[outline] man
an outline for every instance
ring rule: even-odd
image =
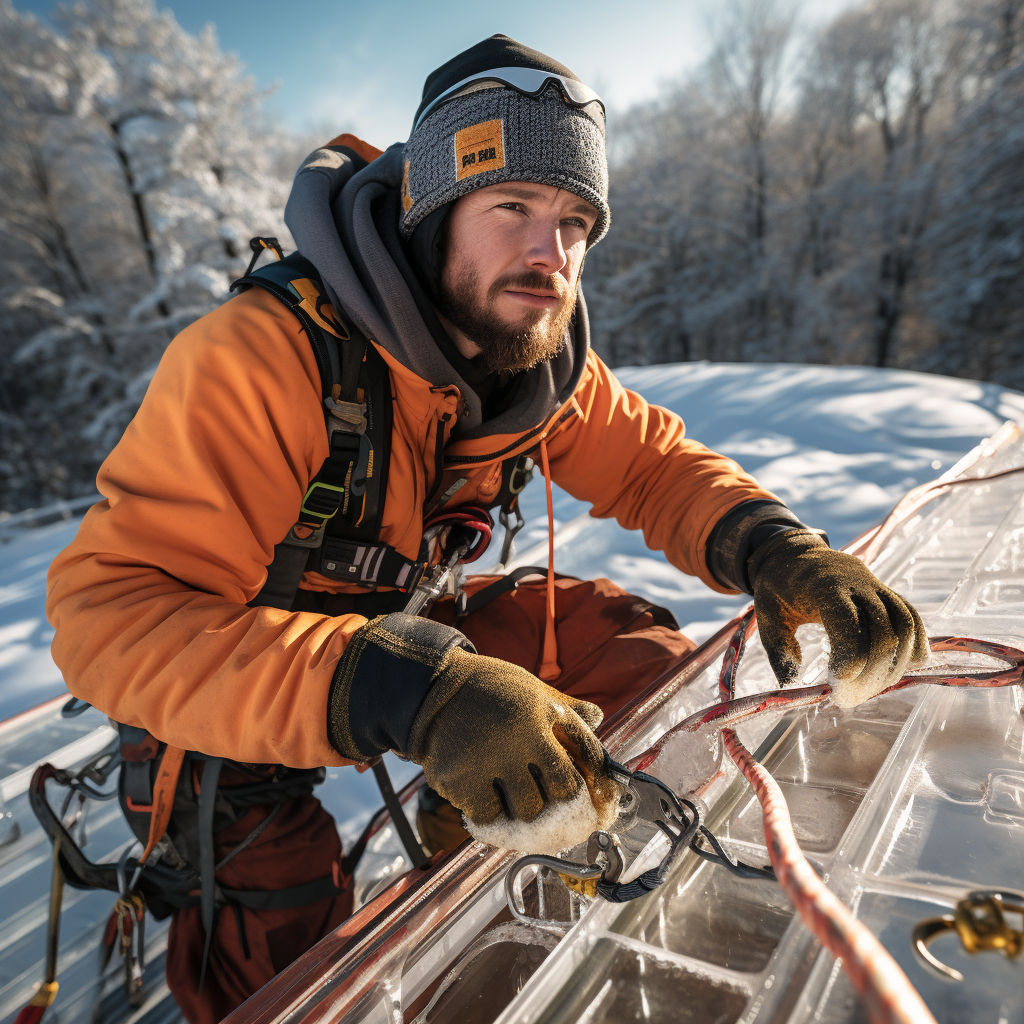
[[[217,831],[217,884],[226,891],[279,890],[334,874],[332,894],[306,906],[259,910],[237,905],[207,924],[209,973],[199,990],[204,934],[197,907],[176,912],[168,952],[168,981],[190,1021],[216,1021],[351,911],[334,823],[309,793],[250,807],[232,801],[254,771],[363,763],[390,748],[422,765],[433,794],[419,821],[435,848],[459,841],[461,813],[479,835],[511,843],[575,841],[608,817],[617,795],[593,729],[692,646],[664,613],[602,581],[523,586],[458,621],[449,601],[430,619],[405,615],[402,590],[346,584],[320,548],[310,554],[300,591],[286,610],[259,601],[276,547],[304,519],[315,475],[328,457],[317,363],[294,314],[272,295],[253,287],[187,329],[170,345],[136,418],[98,475],[104,499],[89,512],[74,543],[53,564],[48,587],[55,656],[73,693],[157,741],[229,761],[217,790],[235,810]],[[361,372],[382,359],[390,396],[389,456],[378,547],[407,565],[420,556],[425,517],[496,502],[510,461],[531,453],[563,488],[629,528],[642,528],[648,544],[719,591],[753,593],[772,666],[783,684],[795,679],[801,658],[793,630],[802,622],[822,621],[830,635],[835,676],[873,691],[928,651],[917,613],[852,558],[837,552],[731,461],[686,438],[680,418],[624,390],[588,346],[588,320],[579,283],[586,253],[609,229],[603,106],[566,67],[503,36],[493,36],[452,59],[428,77],[410,140],[382,154],[348,136],[313,154],[297,174],[285,219],[341,320],[371,341]],[[327,408],[380,429],[364,375],[358,400],[327,396]],[[209,761],[196,762],[188,781],[201,801]],[[334,493],[358,499],[352,478]]]

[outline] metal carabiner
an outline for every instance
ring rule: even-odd
[[[505,877],[505,890],[508,907],[515,918],[524,924],[561,931],[571,926],[571,922],[559,922],[530,917],[526,913],[525,898],[523,902],[523,910],[519,909],[517,897],[517,885],[523,872],[531,866],[550,869],[559,875],[571,891],[581,895],[592,895],[586,891],[592,885],[596,896],[596,886],[606,870],[598,865],[584,865],[551,856],[537,854],[524,856],[511,865]],[[538,872],[538,890],[543,885]],[[521,882],[518,886],[518,894],[522,894]],[[571,884],[570,880],[576,882],[579,887]]]
[[[499,513],[499,521],[504,530],[503,542],[499,560],[499,565],[506,565],[511,555],[514,538],[526,524],[520,509],[518,500],[516,500],[509,510],[501,509]],[[514,524],[510,524],[509,511],[515,514],[516,520]]]
[[[919,922],[912,931],[913,950],[925,964],[942,976],[955,981],[963,981],[963,975],[938,959],[929,949],[930,943],[939,936],[951,932],[957,934],[966,952],[972,955],[983,951],[1000,950],[1009,958],[1016,958],[1024,948],[1024,897],[997,891],[978,891],[970,893],[957,903],[953,913]],[[1022,926],[1019,930],[1011,928],[1006,920],[1005,913],[1021,915]]]

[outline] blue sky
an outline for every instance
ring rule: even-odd
[[[699,62],[708,49],[707,20],[716,5],[710,0],[591,0],[585,3],[526,0],[470,4],[462,0],[363,0],[359,4],[346,0],[157,0],[159,8],[169,7],[183,27],[193,32],[214,21],[223,49],[237,52],[263,87],[279,84],[269,104],[293,130],[351,131],[382,147],[407,135],[426,75],[453,55],[494,32],[503,32],[555,57],[601,93],[609,104],[619,109],[655,93],[660,84]],[[802,9],[805,19],[824,19],[848,4],[848,0],[807,0]],[[14,0],[16,7],[46,16],[54,6],[53,0]]]

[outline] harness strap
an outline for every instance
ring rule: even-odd
[[[464,605],[459,611],[459,618],[477,611],[505,593],[516,590],[522,578],[533,575],[546,576],[547,568],[535,566],[522,566],[506,574],[466,599]]]
[[[548,553],[546,614],[542,664],[538,673],[539,678],[547,682],[557,679],[561,673],[561,668],[558,662],[558,653],[555,621],[556,617],[554,559],[554,526],[552,484],[552,479],[547,448],[546,438],[540,444],[542,471],[545,479],[548,517]]]
[[[394,789],[385,765],[379,756],[370,764],[393,824],[398,833],[404,848],[415,868],[422,868],[430,864],[430,857],[426,854],[414,832]]]
[[[264,586],[251,605],[291,609],[304,572],[314,571],[330,578],[367,586],[409,590],[417,584],[425,565],[407,558],[378,540],[384,503],[391,437],[391,394],[387,364],[359,329],[342,319],[325,298],[315,267],[298,252],[254,271],[252,263],[244,277],[233,283],[232,290],[258,287],[273,294],[294,313],[311,344],[318,365],[328,438],[328,455],[303,494],[296,523],[275,550]],[[251,245],[255,256],[267,249],[280,253],[275,239],[254,239]],[[325,549],[324,540],[335,542]]]
[[[306,569],[309,559],[311,547],[301,546],[292,542],[275,544],[273,559],[267,569],[267,578],[257,597],[253,600],[252,605],[272,607],[287,611],[291,610],[299,583]],[[322,531],[317,538],[321,543],[323,535]]]
[[[208,758],[205,762],[198,800],[198,827],[200,854],[200,870],[201,889],[200,898],[201,917],[205,933],[205,939],[198,991],[203,989],[214,930],[216,886],[213,829],[214,812],[217,794],[217,785],[223,763],[223,758]]]
[[[364,543],[328,537],[325,543],[320,566],[321,573],[331,579],[347,581],[365,586],[392,587],[405,591],[413,589],[425,570],[427,563],[407,559],[391,546],[384,543]]]
[[[182,748],[167,745],[159,767],[157,778],[154,784],[151,816],[147,844],[141,857],[138,862],[139,866],[144,865],[156,845],[166,832],[170,820],[174,802],[174,796],[186,751]]]

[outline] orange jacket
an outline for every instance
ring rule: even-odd
[[[273,551],[297,518],[300,501],[328,452],[318,373],[307,337],[285,305],[261,290],[252,288],[186,328],[168,347],[139,412],[99,471],[98,486],[105,499],[89,510],[73,543],[55,559],[49,572],[47,614],[56,631],[52,652],[71,692],[121,722],[144,727],[164,742],[242,761],[281,763],[296,767],[347,763],[328,743],[326,731],[326,700],[339,655],[365,618],[246,607],[262,587]],[[705,541],[719,517],[743,500],[772,496],[730,460],[685,437],[682,419],[626,390],[593,352],[572,399],[544,424],[520,437],[500,436],[450,442],[444,454],[471,462],[447,462],[446,477],[470,479],[456,494],[458,504],[491,498],[500,487],[501,460],[547,440],[553,479],[574,496],[593,503],[593,514],[643,531],[650,548],[663,550],[674,565],[720,590],[705,566]],[[381,349],[389,365],[394,402],[393,436],[381,538],[414,559],[421,543],[423,502],[433,486],[435,433],[441,420],[447,435],[461,399],[457,389],[432,387]],[[346,586],[308,573],[303,587],[337,592]]]

